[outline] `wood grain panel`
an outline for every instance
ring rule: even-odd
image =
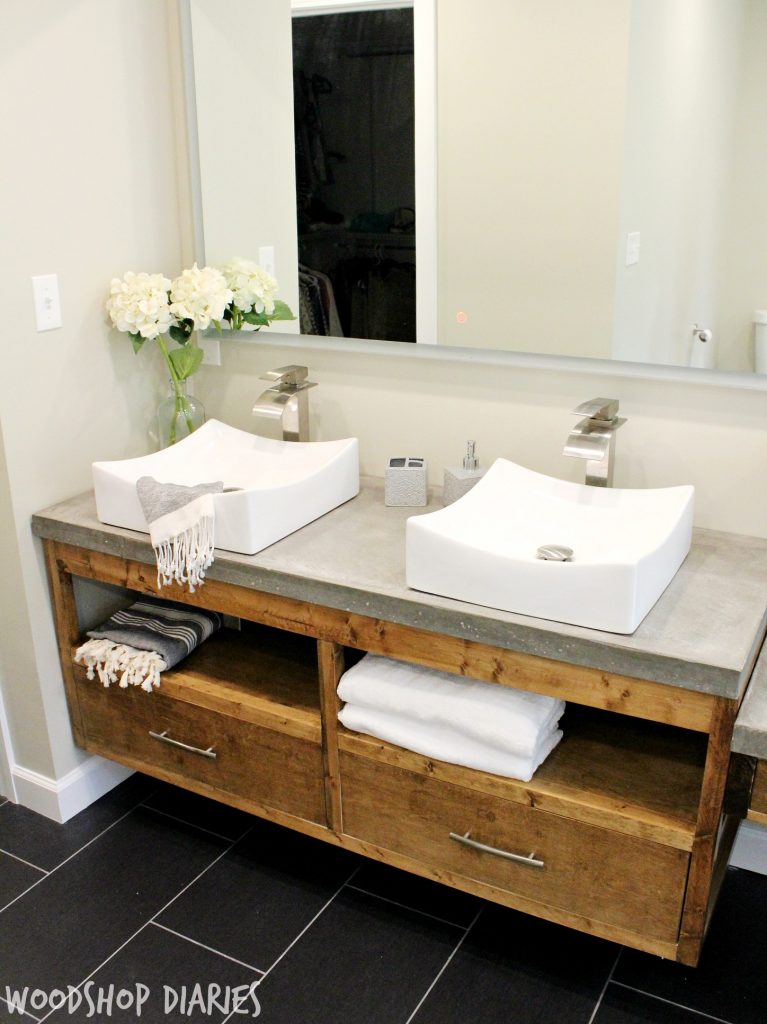
[[[71,654],[72,647],[80,641],[80,632],[73,586],[72,576],[56,553],[54,542],[44,541],[43,545],[48,579],[52,602],[59,657],[70,716],[70,722],[75,743],[80,746],[84,745],[85,735],[78,700]]]
[[[318,640],[318,657],[323,735],[323,761],[325,773],[325,787],[328,825],[336,831],[342,831],[342,808],[338,742],[338,713],[340,702],[337,696],[337,687],[344,669],[344,649],[338,645],[322,640]]]
[[[693,967],[697,964],[711,910],[715,863],[728,775],[732,737],[737,706],[735,702],[720,698],[717,702],[711,731],[708,738],[708,746],[687,890],[678,947],[678,960]]]
[[[482,680],[559,697],[593,707],[704,732],[710,729],[716,698],[705,694],[529,655],[265,593],[210,579],[193,594],[176,585],[162,589],[163,596],[295,632]],[[155,569],[142,563],[54,542],[56,564],[71,574],[102,580],[146,594],[158,594]]]
[[[688,853],[563,818],[347,754],[341,754],[345,833],[455,874],[489,884],[586,919],[636,931],[652,939],[668,943],[676,942],[689,860]],[[541,869],[468,848],[451,838],[449,833],[466,834],[487,845],[526,856],[532,853],[546,864]]]
[[[84,669],[75,668],[78,699],[87,747],[119,759],[130,758],[133,765],[150,774],[158,774],[157,769],[181,777],[203,782],[220,796],[234,794],[321,824],[326,822],[322,755],[319,743],[254,724],[239,717],[211,710],[165,691],[148,694],[139,688],[104,687],[96,680],[86,680]],[[217,753],[214,759],[173,746],[150,736],[165,732],[173,739],[203,750],[211,748]],[[229,711],[237,713],[241,705],[232,701]]]
[[[563,722],[564,739],[528,783],[438,761],[363,734],[340,728],[339,745],[344,751],[510,801],[689,851],[694,840],[706,747],[704,738],[698,734],[621,718],[601,712],[570,707]]]
[[[767,762],[759,759],[756,764],[756,768],[748,815],[748,819],[767,826]]]

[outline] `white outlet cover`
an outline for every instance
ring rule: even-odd
[[[41,332],[62,327],[62,320],[57,275],[55,274],[37,275],[32,277],[35,314],[37,331]]]

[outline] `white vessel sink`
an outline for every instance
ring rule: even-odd
[[[168,449],[136,459],[93,463],[93,474],[98,518],[101,522],[148,533],[146,521],[136,493],[136,482],[144,474],[161,482],[188,485],[222,480],[227,492],[215,496],[215,548],[252,555],[354,497],[359,491],[359,462],[357,438],[325,442],[287,442],[264,438],[211,419],[193,433]]]
[[[406,538],[406,577],[411,588],[502,610],[619,633],[633,633],[667,586],[688,554],[691,541],[694,490],[692,486],[633,490],[580,485],[539,474],[499,458],[475,487],[460,500],[442,510],[408,519]],[[536,557],[539,547],[558,544],[572,549],[572,561],[549,561]]]

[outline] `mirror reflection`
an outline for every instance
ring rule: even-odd
[[[416,340],[415,160],[414,140],[413,9],[357,11],[292,20],[300,315],[301,333],[411,342]]]
[[[458,0],[437,0],[436,43],[437,103],[430,113],[437,127],[437,331],[439,344],[746,371],[754,370],[754,312],[767,306],[767,191],[763,186],[767,147],[766,0]],[[340,135],[330,135],[327,118],[343,91],[323,26],[348,14],[295,17],[308,57],[293,71],[293,45],[280,51],[280,72],[268,84],[294,93],[302,127],[294,140],[297,194],[275,200],[286,174],[275,158],[273,194],[233,195],[232,168],[208,151],[218,137],[209,124],[222,108],[212,100],[214,88],[226,96],[228,73],[245,83],[245,62],[217,60],[210,45],[228,37],[229,13],[211,0],[191,0],[206,249],[226,234],[218,221],[234,200],[259,206],[236,251],[273,242],[264,225],[282,203],[281,223],[294,231],[293,255],[283,245],[277,274],[286,298],[285,277],[313,272],[300,295],[306,330],[359,337],[413,339],[410,307],[415,266],[411,157],[400,158],[413,117],[405,82],[419,81],[418,36],[415,60],[380,27],[339,45],[367,111],[342,114]],[[334,258],[337,264],[378,260],[393,267],[396,316],[368,300],[380,283],[353,291],[366,274],[351,272],[328,304],[321,292]],[[381,140],[385,156],[378,169],[348,173],[351,152],[374,147]],[[260,27],[268,9],[285,22],[289,0],[240,1],[241,14],[257,7]],[[345,208],[334,189],[349,178],[354,199]],[[253,59],[247,70],[264,85],[262,62]],[[313,116],[323,126],[323,147],[312,134]],[[387,84],[380,76],[385,64],[393,74]],[[362,64],[375,68],[362,84]],[[419,237],[419,273],[426,267]],[[216,197],[222,190],[230,197],[226,207]],[[314,308],[304,293],[314,289]]]

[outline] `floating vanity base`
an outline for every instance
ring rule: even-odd
[[[193,595],[176,587],[163,595],[242,618],[242,631],[223,630],[163,678],[156,693],[102,686],[71,660],[80,639],[72,577],[102,581],[142,594],[156,594],[156,571],[149,563],[49,539],[44,540],[72,726],[79,746],[165,780],[345,848],[539,917],[689,964],[696,964],[737,823],[746,812],[751,780],[741,761],[730,761],[730,743],[737,702],[725,697],[568,664],[212,579]],[[336,688],[344,668],[366,650],[504,685],[562,697],[568,701],[564,740],[528,784],[433,760],[347,729],[338,724]]]

